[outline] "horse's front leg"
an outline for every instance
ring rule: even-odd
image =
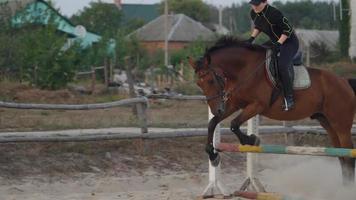
[[[218,116],[215,116],[209,121],[208,132],[207,144],[205,149],[209,156],[209,160],[210,160],[212,165],[217,167],[220,161],[220,157],[218,153],[217,152],[216,153],[213,145],[213,141],[214,133],[215,129],[218,123],[221,121]]]
[[[254,134],[250,135],[250,136],[240,130],[240,126],[245,122],[258,114],[262,111],[263,107],[257,104],[250,104],[243,109],[243,110],[236,118],[231,121],[231,126],[230,128],[233,133],[237,136],[240,141],[241,144],[246,145],[246,144],[251,145],[259,145],[260,141],[260,139],[255,135]]]

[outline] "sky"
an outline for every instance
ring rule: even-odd
[[[53,0],[53,2],[55,2],[56,7],[60,7],[61,13],[67,16],[70,16],[75,13],[82,9],[82,8],[86,6],[92,1],[98,1],[96,0]],[[238,3],[243,1],[241,0],[203,0],[207,3],[212,4],[219,6],[220,5],[224,6],[228,6],[234,3]],[[160,2],[162,0],[122,0],[123,3],[132,3],[147,4],[151,4]],[[102,0],[100,1],[107,2],[112,2],[115,0]],[[337,0],[318,0],[321,1],[339,1]],[[282,1],[296,1],[294,0],[279,0]],[[273,2],[273,0],[269,0],[269,2]],[[246,1],[248,0],[243,0]]]

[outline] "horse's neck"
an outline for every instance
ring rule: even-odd
[[[266,53],[264,52],[254,52],[245,56],[244,57],[244,66],[240,70],[236,70],[234,73],[237,78],[236,79],[236,83],[234,84],[242,84],[246,86],[251,84],[256,85],[262,81],[264,80],[264,70],[266,58]]]
[[[232,79],[237,84],[248,76],[253,76],[252,74],[254,73],[261,78],[261,74],[259,69],[256,68],[264,68],[264,62],[266,59],[266,51],[255,51],[247,50],[243,48],[236,48],[224,53],[224,59],[228,60],[221,60],[217,63],[225,63],[219,66],[219,67],[224,73],[227,77]],[[220,58],[222,57],[220,54]]]
[[[264,52],[250,52],[243,57],[244,68],[243,70],[245,74],[242,75],[245,76],[252,73],[256,73],[260,71],[259,69],[264,67],[265,65],[266,57],[266,53]]]

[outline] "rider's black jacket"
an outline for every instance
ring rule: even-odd
[[[273,42],[277,42],[281,36],[283,34],[284,34],[289,37],[294,36],[294,32],[293,28],[289,23],[287,18],[283,16],[283,15],[279,10],[274,7],[267,4],[265,8],[259,13],[255,13],[254,10],[251,10],[250,15],[252,20],[253,20],[255,28],[263,32],[268,35]]]

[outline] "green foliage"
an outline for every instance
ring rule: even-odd
[[[104,64],[104,60],[109,57],[108,47],[110,43],[110,37],[106,36],[102,36],[101,40],[99,42],[95,43],[91,46],[89,48],[83,49],[78,50],[78,55],[77,59],[78,59],[76,64],[78,65],[80,70],[90,70],[92,66],[101,66]]]
[[[14,55],[16,52],[16,48],[13,48],[18,45],[14,44],[19,42],[13,39],[14,38],[13,34],[11,30],[11,25],[10,20],[11,14],[11,10],[6,4],[0,6],[0,59],[0,74],[4,74],[9,72],[9,67],[13,66],[13,63],[12,63]]]
[[[206,4],[201,0],[183,0],[185,1],[179,0],[168,0],[169,10],[170,14],[172,12],[177,14],[180,13],[184,14],[198,21],[203,22],[208,22],[210,18],[210,15],[209,6]],[[161,13],[164,13],[164,0],[160,5],[159,9]]]
[[[105,35],[114,36],[117,32],[121,26],[122,12],[116,7],[111,4],[100,2],[91,2],[89,7],[85,7],[82,11],[76,14],[71,17],[71,21],[75,24],[79,24],[85,26],[89,30],[96,32],[101,35]]]
[[[16,38],[19,42],[17,59],[16,63],[20,66],[21,78],[28,81],[38,87],[49,89],[58,89],[64,87],[73,79],[75,70],[74,60],[75,60],[77,44],[63,52],[64,45],[66,42],[66,37],[58,35],[54,26],[50,25],[49,26],[37,28],[30,26],[19,31]]]
[[[335,29],[338,27],[338,22],[333,20],[333,6],[332,2],[328,2],[305,0],[299,1],[275,1],[271,4],[281,10],[295,28],[314,29],[322,29],[326,30]],[[241,34],[251,30],[251,24],[250,13],[251,7],[246,1],[242,3],[235,4],[231,7],[224,10],[223,22],[225,26],[231,29],[235,33]],[[211,18],[213,22],[217,23],[218,16],[218,12],[216,10],[212,12],[212,16]]]
[[[282,3],[279,1],[274,2],[273,5],[280,9],[288,19],[294,27],[300,28],[311,29],[326,29],[328,30],[337,28],[337,22],[333,18],[333,6],[332,2],[314,2],[310,0],[303,0],[294,2],[287,1],[286,3]]]
[[[0,26],[0,68],[3,73],[12,75],[15,74],[21,80],[29,81],[29,83],[41,88],[52,89],[57,89],[65,86],[74,78],[76,56],[77,54],[78,45],[74,45],[70,48],[65,48],[65,44],[67,43],[67,35],[62,35],[56,31],[55,16],[49,15],[49,25],[45,26],[39,26],[27,24],[23,24],[21,28],[12,28],[10,19],[11,14],[6,17],[0,17],[0,23],[4,26]],[[17,17],[22,18],[29,16],[27,12],[17,13]],[[3,10],[9,9],[8,5],[0,8]]]
[[[132,19],[130,20],[124,24],[123,24],[121,28],[123,32],[130,33],[135,30],[145,25],[145,21],[141,19],[139,19],[135,18],[137,19]]]
[[[189,57],[196,58],[203,55],[207,46],[206,42],[201,41],[203,40],[199,40],[194,42],[185,48],[178,51],[172,53],[170,59],[171,64],[175,66],[181,63],[187,63],[187,58]]]

